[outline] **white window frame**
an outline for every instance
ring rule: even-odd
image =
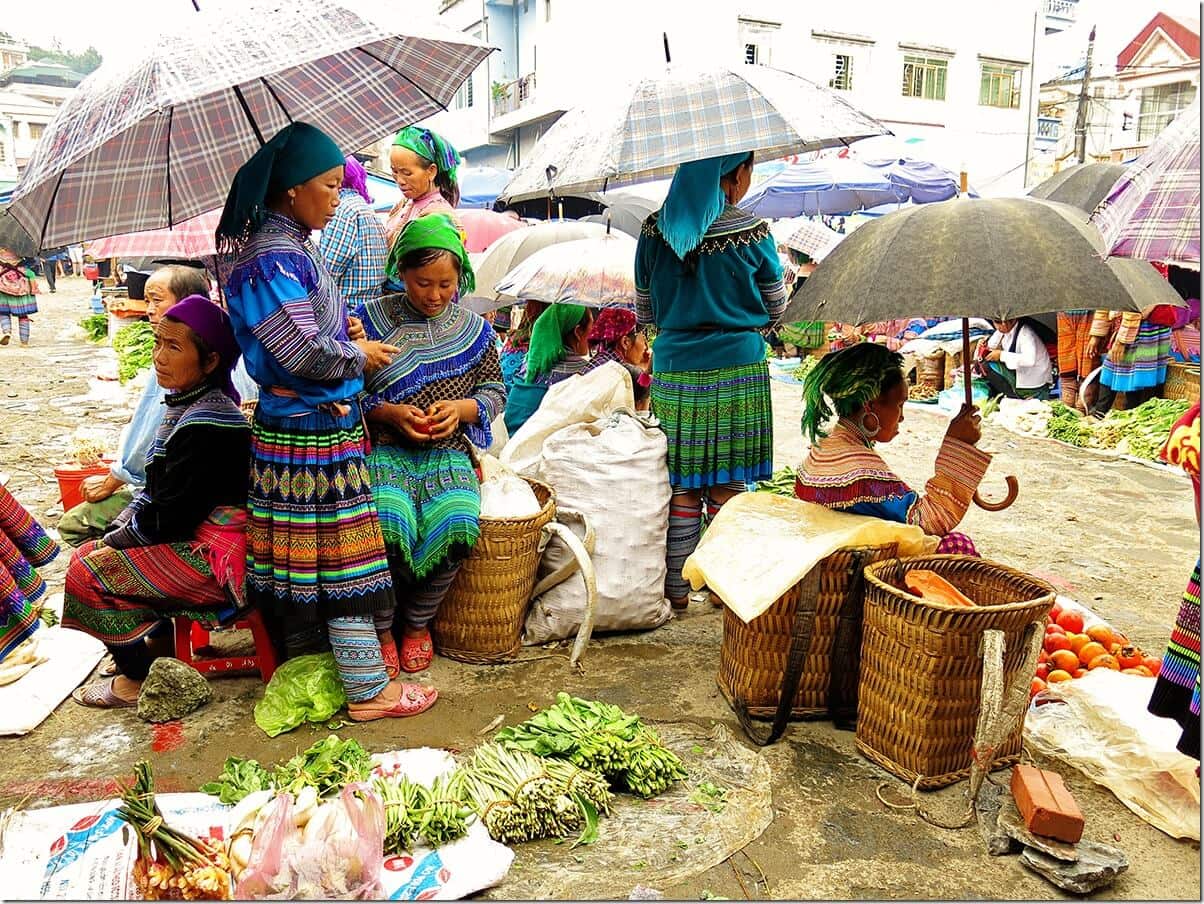
[[[737,17],[739,44],[742,50],[742,60],[746,63],[765,65],[773,65],[773,37],[781,28],[780,23],[742,17]]]
[[[993,107],[999,109],[1020,109],[1024,67],[1002,61],[982,60],[980,66],[979,106]],[[1006,103],[1002,102],[1005,90],[1007,94]],[[1007,88],[1003,87],[1005,82],[1010,83]],[[984,100],[984,87],[986,91]]]
[[[1136,130],[1137,143],[1151,142],[1184,109],[1196,101],[1198,89],[1190,80],[1186,80],[1142,88],[1139,95],[1139,101]]]
[[[847,52],[838,52],[833,54],[833,76],[829,81],[829,87],[835,90],[848,91],[853,90],[853,68],[854,58],[852,54]]]

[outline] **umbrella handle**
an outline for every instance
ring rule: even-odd
[[[976,489],[973,500],[978,507],[986,511],[995,512],[1007,509],[1015,502],[1019,494],[1019,486],[1016,476],[1008,475],[1005,479],[1007,486],[1007,493],[1003,500],[996,502],[990,502],[983,499]]]

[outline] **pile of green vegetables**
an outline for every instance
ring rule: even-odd
[[[775,471],[769,479],[758,482],[757,488],[758,492],[766,492],[789,497],[794,497],[797,478],[797,473],[794,468],[784,467]]]
[[[1092,434],[1091,420],[1085,418],[1073,409],[1060,402],[1054,402],[1050,405],[1052,413],[1047,423],[1046,430],[1047,436],[1077,447],[1085,447],[1089,444]]]
[[[466,793],[466,774],[461,768],[437,777],[430,788],[401,776],[373,778],[372,786],[384,804],[385,826],[384,851],[388,856],[410,852],[419,840],[434,849],[460,838],[467,834],[469,822],[476,813]]]
[[[679,758],[663,746],[658,735],[636,715],[627,714],[618,707],[598,701],[585,701],[562,692],[557,694],[556,703],[523,723],[502,729],[494,738],[504,746],[528,752],[540,757],[558,757],[604,777],[614,786],[647,798],[656,796],[676,781],[686,777],[686,772]]]
[[[1112,450],[1146,460],[1155,460],[1173,425],[1187,410],[1189,403],[1184,400],[1152,399],[1135,408],[1122,411],[1112,411],[1100,422],[1081,415],[1059,402],[1051,403],[1052,413],[1046,428],[1046,435],[1076,446]]]
[[[129,382],[140,370],[151,366],[154,343],[154,329],[148,322],[140,321],[128,325],[119,330],[114,336],[112,346],[118,357],[118,376],[121,383]]]
[[[108,331],[108,314],[104,313],[95,313],[86,317],[79,321],[79,325],[85,332],[89,341],[94,342],[99,342],[105,338]]]
[[[346,783],[367,781],[372,769],[371,756],[354,739],[342,740],[333,734],[272,769],[264,767],[255,760],[236,757],[227,758],[218,779],[201,786],[200,792],[217,796],[222,803],[235,804],[251,793],[264,790],[287,791],[295,795],[306,787],[313,787],[320,797],[336,794]]]

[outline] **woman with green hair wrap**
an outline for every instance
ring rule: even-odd
[[[508,435],[513,436],[538,409],[549,387],[572,376],[588,372],[591,368],[588,338],[593,321],[592,311],[585,306],[571,303],[556,303],[547,307],[534,322],[525,361],[512,387],[505,419]]]
[[[980,417],[974,405],[965,405],[949,425],[936,459],[934,478],[928,481],[923,495],[916,493],[889,468],[874,447],[897,437],[908,392],[901,355],[875,343],[862,343],[825,356],[805,379],[802,430],[812,447],[797,476],[796,497],[830,508],[921,527],[928,534],[941,537],[938,553],[978,555],[971,539],[952,530],[962,521],[992,458],[976,447],[981,436]]]
[[[473,271],[456,225],[445,214],[429,214],[410,223],[393,248],[389,268],[405,283],[405,293],[387,294],[364,306],[365,334],[403,350],[387,365],[366,378],[363,404],[373,443],[367,462],[394,584],[399,587],[401,626],[400,668],[416,673],[429,667],[434,651],[428,627],[479,534],[480,489],[474,463],[476,449],[487,449],[492,443],[491,425],[507,404],[492,326],[480,316],[455,302],[458,296],[475,288]]]
[[[401,130],[396,136],[390,151],[390,165],[393,176],[403,196],[391,211],[386,222],[386,235],[391,248],[408,223],[426,214],[440,212],[450,214],[455,223],[454,210],[459,202],[460,195],[457,179],[457,171],[462,159],[456,149],[441,136],[426,128],[411,126]]]

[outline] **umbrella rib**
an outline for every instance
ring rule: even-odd
[[[165,140],[166,168],[165,178],[166,182],[167,209],[168,217],[168,228],[170,229],[173,223],[172,183],[171,176],[171,132],[174,114],[174,106],[168,109],[168,120]]]
[[[440,102],[425,89],[410,77],[374,53],[363,47],[355,47],[353,49],[368,56],[375,61],[396,74],[409,83],[414,87],[433,104],[442,110],[448,110],[447,106]]]
[[[267,80],[267,78],[262,76],[260,80],[286,117],[290,123],[295,121],[280,98],[277,93]]]
[[[50,199],[38,239],[38,250],[40,251],[44,246],[46,231],[54,203],[57,198],[66,169],[60,171],[56,181],[54,191]]]
[[[235,84],[232,89],[261,146],[265,145],[266,142],[260,129],[239,86]]]

